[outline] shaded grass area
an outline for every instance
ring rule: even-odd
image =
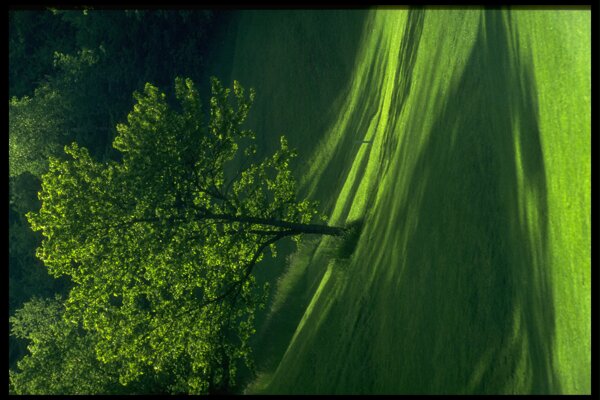
[[[338,118],[328,131],[311,159],[307,173],[303,177],[302,183],[312,197],[322,199],[325,211],[332,215],[332,221],[344,220],[352,203],[352,196],[360,192],[359,188],[366,180],[362,179],[370,168],[368,164],[374,161],[371,155],[382,147],[378,142],[388,136],[379,132],[387,126],[389,103],[398,104],[398,96],[390,89],[394,87],[393,78],[388,76],[388,71],[397,69],[398,51],[394,47],[404,32],[406,38],[403,43],[415,38],[416,33],[410,29],[417,24],[411,23],[407,25],[409,11],[402,11],[390,18],[384,14],[371,14],[367,20],[365,32],[357,58],[352,79],[348,84],[349,89]],[[407,51],[404,46],[399,51]],[[345,198],[341,204],[339,198]],[[417,39],[410,43],[418,43]],[[343,208],[335,208],[342,204]]]
[[[232,58],[231,80],[238,79],[244,86],[257,88],[257,97],[247,123],[256,131],[259,155],[272,153],[279,145],[279,136],[284,134],[289,138],[290,146],[296,148],[301,157],[305,157],[314,151],[323,132],[338,116],[340,98],[343,98],[347,82],[351,77],[356,52],[363,32],[367,10],[262,10],[242,12],[238,18],[235,51]]]

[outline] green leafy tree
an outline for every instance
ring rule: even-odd
[[[29,342],[28,348],[30,353],[18,362],[18,370],[9,370],[10,391],[16,394],[74,394],[117,393],[122,392],[117,375],[110,365],[105,365],[97,360],[94,351],[94,336],[81,334],[77,325],[65,321],[63,317],[64,307],[60,295],[53,299],[32,298],[9,319],[12,326],[11,335]]]
[[[182,374],[180,366],[172,365],[170,373],[156,373],[148,368],[136,381],[124,386],[119,381],[120,360],[110,363],[100,362],[96,355],[97,333],[83,329],[81,324],[70,322],[64,318],[65,309],[63,297],[55,294],[54,298],[42,298],[34,296],[10,318],[11,336],[26,343],[30,353],[17,362],[17,367],[9,369],[9,391],[14,394],[50,394],[57,395],[98,394],[156,394],[180,391],[181,383],[177,381]]]
[[[80,115],[76,112],[77,97],[75,93],[82,89],[76,82],[83,81],[91,66],[97,62],[98,57],[94,51],[83,49],[73,56],[55,52],[54,59],[56,74],[48,79],[35,89],[33,96],[14,97],[9,100],[9,177],[15,177],[27,172],[39,178],[47,169],[49,156],[59,156],[65,144],[74,139],[81,141],[89,142],[88,135],[97,133],[95,127],[85,123],[90,116]]]
[[[40,8],[36,10],[16,9],[10,10],[8,14],[9,29],[8,42],[9,55],[8,60],[9,98],[14,97],[32,96],[35,88],[39,86],[46,76],[53,73],[53,56],[56,51],[70,53],[77,50],[75,41],[76,31],[73,26],[49,10]]]
[[[51,155],[58,155],[62,148],[60,144],[64,136],[62,110],[63,101],[59,93],[46,84],[36,90],[34,97],[12,98],[9,102],[9,177],[15,177],[27,172],[39,178],[47,168],[47,158]]]
[[[67,279],[54,279],[50,276],[40,260],[36,259],[34,250],[41,240],[40,235],[32,232],[30,227],[24,216],[16,213],[10,208],[9,214],[9,312],[12,316],[18,308],[22,307],[25,302],[30,299],[32,293],[45,297],[51,297],[56,293],[67,293],[69,283]],[[17,360],[26,353],[26,342],[22,339],[11,336],[9,342],[9,367],[14,367]]]
[[[232,387],[241,361],[252,367],[248,339],[254,332],[253,321],[256,308],[265,304],[266,287],[257,287],[252,272],[268,247],[275,254],[277,242],[287,237],[298,239],[303,234],[342,235],[345,229],[315,223],[317,203],[297,198],[295,181],[289,165],[295,154],[282,136],[280,149],[265,159],[255,160],[254,132],[241,129],[254,97],[253,90],[247,96],[237,81],[233,86],[234,102],[217,78],[211,80],[211,95],[207,116],[202,113],[199,95],[190,79],[175,80],[175,94],[180,106],[171,108],[164,93],[148,83],[142,93],[134,93],[136,103],[125,124],[119,124],[113,146],[122,153],[122,161],[96,162],[85,148],[74,144],[64,147],[69,159],[50,158],[49,172],[42,176],[41,210],[27,214],[32,228],[42,231],[44,238],[37,252],[53,276],[69,275],[75,284],[66,303],[66,321],[79,322],[97,336],[96,349],[98,359],[105,363],[119,362],[118,374],[122,385],[134,382],[149,369],[157,373],[180,368],[171,390],[192,393],[220,392]]]

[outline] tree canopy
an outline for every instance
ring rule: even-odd
[[[68,274],[58,280],[51,277],[41,261],[34,256],[43,235],[31,230],[24,214],[41,206],[37,196],[41,183],[41,175],[48,170],[48,157],[65,158],[64,145],[75,141],[89,150],[92,158],[100,160],[118,159],[119,153],[110,146],[116,134],[115,123],[125,118],[134,103],[129,94],[136,90],[142,90],[145,82],[152,82],[171,91],[173,76],[184,75],[205,83],[206,61],[217,45],[216,37],[231,13],[202,10],[94,10],[87,8],[78,10],[38,9],[12,9],[9,13],[9,248],[9,314],[14,315],[31,297],[54,298],[55,293],[66,295],[71,284]],[[9,337],[9,368],[15,369],[17,361],[27,354],[28,339]]]
[[[119,381],[124,385],[134,382],[149,369],[158,372],[187,365],[172,390],[193,393],[205,393],[225,389],[233,384],[239,362],[243,360],[251,367],[248,339],[254,333],[253,322],[255,309],[265,303],[266,287],[258,288],[251,272],[269,246],[275,255],[277,241],[287,237],[298,238],[305,233],[341,235],[344,229],[311,223],[317,216],[317,204],[307,199],[298,200],[290,163],[295,155],[282,136],[280,149],[265,159],[255,160],[254,132],[241,128],[255,96],[253,89],[247,94],[238,82],[234,80],[233,91],[223,87],[215,77],[211,81],[211,95],[207,112],[203,113],[198,92],[190,79],[176,78],[175,83],[176,106],[170,105],[165,94],[149,83],[142,93],[133,93],[136,102],[125,123],[119,124],[113,146],[122,154],[121,161],[95,161],[86,148],[74,143],[65,147],[66,159],[50,158],[48,172],[42,176],[41,209],[27,215],[33,229],[43,232],[43,242],[36,253],[54,277],[67,275],[75,283],[65,303],[65,320],[96,334],[95,348],[98,359],[105,363],[118,363]]]
[[[54,299],[34,297],[29,301],[10,318],[12,325],[12,336],[29,341],[30,353],[17,363],[21,372],[10,371],[11,392],[18,394],[72,394],[115,393],[119,392],[118,377],[110,365],[105,365],[96,359],[94,349],[94,335],[84,334],[78,328],[77,324],[71,324],[63,319],[64,308],[62,299],[58,294]]]
[[[58,93],[46,85],[37,89],[34,97],[13,98],[9,102],[9,177],[15,177],[27,172],[39,177],[47,168],[47,158],[51,155],[56,155],[61,149],[60,143],[64,135],[61,109],[60,105],[63,104]]]

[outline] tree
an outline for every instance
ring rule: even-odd
[[[9,215],[9,314],[13,315],[15,311],[31,298],[32,292],[42,297],[51,297],[56,293],[67,293],[69,284],[67,279],[54,279],[50,276],[40,260],[36,259],[35,252],[31,250],[36,248],[41,240],[41,235],[34,233],[27,222],[24,215],[19,214],[10,207]],[[25,340],[11,336],[9,342],[9,367],[12,368],[16,365],[16,361],[26,354],[27,350]]]
[[[317,215],[317,203],[298,199],[290,164],[295,154],[282,136],[280,149],[263,160],[255,160],[254,132],[241,129],[255,95],[252,89],[247,97],[238,81],[233,83],[234,105],[229,96],[232,90],[224,88],[216,78],[211,79],[211,96],[207,115],[203,116],[198,93],[190,79],[176,78],[174,91],[180,107],[170,107],[164,94],[151,84],[146,84],[143,93],[134,93],[136,103],[125,124],[119,124],[113,145],[122,155],[122,161],[95,162],[86,149],[74,143],[64,148],[69,159],[50,158],[49,171],[42,177],[41,210],[27,215],[33,229],[42,231],[44,238],[37,252],[53,276],[69,275],[75,284],[66,303],[65,319],[74,323],[80,321],[83,327],[97,335],[96,351],[99,360],[106,363],[119,362],[119,380],[125,385],[136,380],[149,368],[157,374],[177,366],[181,369],[177,390],[193,393],[218,392],[233,386],[239,361],[252,365],[248,340],[254,332],[253,323],[255,309],[265,303],[266,288],[257,288],[252,272],[268,246],[275,255],[277,242],[288,236],[298,241],[302,234],[341,235],[346,231],[342,228],[310,223]]]
[[[10,319],[12,327],[11,335],[28,341],[30,353],[17,363],[20,371],[10,370],[10,390],[16,394],[72,394],[117,393],[121,392],[118,381],[118,376],[111,367],[100,363],[95,356],[93,346],[94,339],[92,335],[81,335],[77,325],[66,322],[62,317],[64,310],[61,297],[57,295],[54,299],[33,298],[20,309]]]
[[[78,100],[74,93],[79,89],[75,82],[86,80],[84,78],[98,59],[96,52],[85,49],[72,56],[55,52],[54,64],[57,72],[54,76],[50,77],[36,88],[32,97],[26,96],[20,98],[14,97],[9,100],[9,177],[15,177],[27,172],[39,178],[47,170],[48,158],[52,156],[59,156],[65,143],[74,138],[80,141],[88,141],[88,135],[96,133],[94,128],[84,121],[90,118],[91,113],[84,115],[78,115],[76,105]]]
[[[53,54],[57,51],[65,53],[70,53],[77,50],[75,41],[76,33],[72,25],[60,18],[48,9],[29,10],[23,9],[13,9],[8,12],[9,28],[8,42],[9,46],[8,68],[9,86],[9,98],[15,97],[31,96],[45,76],[53,73]]]
[[[47,169],[47,156],[56,155],[61,149],[60,142],[64,133],[61,129],[63,125],[60,106],[62,104],[59,93],[45,85],[37,89],[33,98],[26,96],[20,99],[14,97],[9,102],[9,177],[15,177],[27,172],[39,177]]]
[[[114,137],[114,125],[131,107],[130,97],[121,95],[143,87],[144,82],[150,81],[165,84],[177,75],[202,74],[214,13],[206,10],[184,11],[144,10],[48,10],[14,10],[9,13],[9,99],[20,99],[23,112],[31,132],[44,131],[44,135],[30,136],[32,146],[19,147],[20,154],[11,145],[11,160],[28,156],[27,163],[35,169],[34,175],[38,175],[40,167],[44,167],[49,154],[47,145],[40,149],[33,146],[41,143],[56,142],[47,128],[49,123],[58,124],[64,139],[69,139],[85,145],[93,154],[111,156],[104,150],[110,150],[110,143]],[[54,95],[50,98],[37,99],[34,90],[42,87]],[[26,143],[27,136],[19,136],[24,139],[19,143]],[[66,141],[57,148],[62,150]],[[31,104],[23,103],[28,99]]]
[[[85,394],[159,394],[177,390],[182,386],[174,372],[158,374],[146,368],[138,379],[126,386],[120,384],[118,372],[121,362],[103,363],[97,359],[95,349],[98,338],[96,333],[84,329],[80,324],[67,321],[64,317],[64,301],[61,295],[55,295],[53,299],[34,296],[10,317],[11,329],[11,336],[28,343],[29,354],[17,362],[17,367],[9,370],[9,391],[14,394],[45,394],[62,395]],[[177,372],[178,366],[173,364],[172,370]]]

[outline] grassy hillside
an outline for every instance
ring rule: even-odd
[[[587,393],[591,392],[590,167],[590,11],[581,10],[401,10],[244,12],[236,22],[237,30],[222,53],[232,61],[231,77],[257,89],[257,100],[250,123],[270,152],[283,132],[299,150],[298,174],[303,192],[320,201],[333,226],[361,220],[363,229],[353,252],[339,253],[339,240],[309,238],[286,259],[274,259],[262,266],[263,279],[276,280],[269,310],[262,318],[254,344],[260,376],[246,388],[248,393]]]

